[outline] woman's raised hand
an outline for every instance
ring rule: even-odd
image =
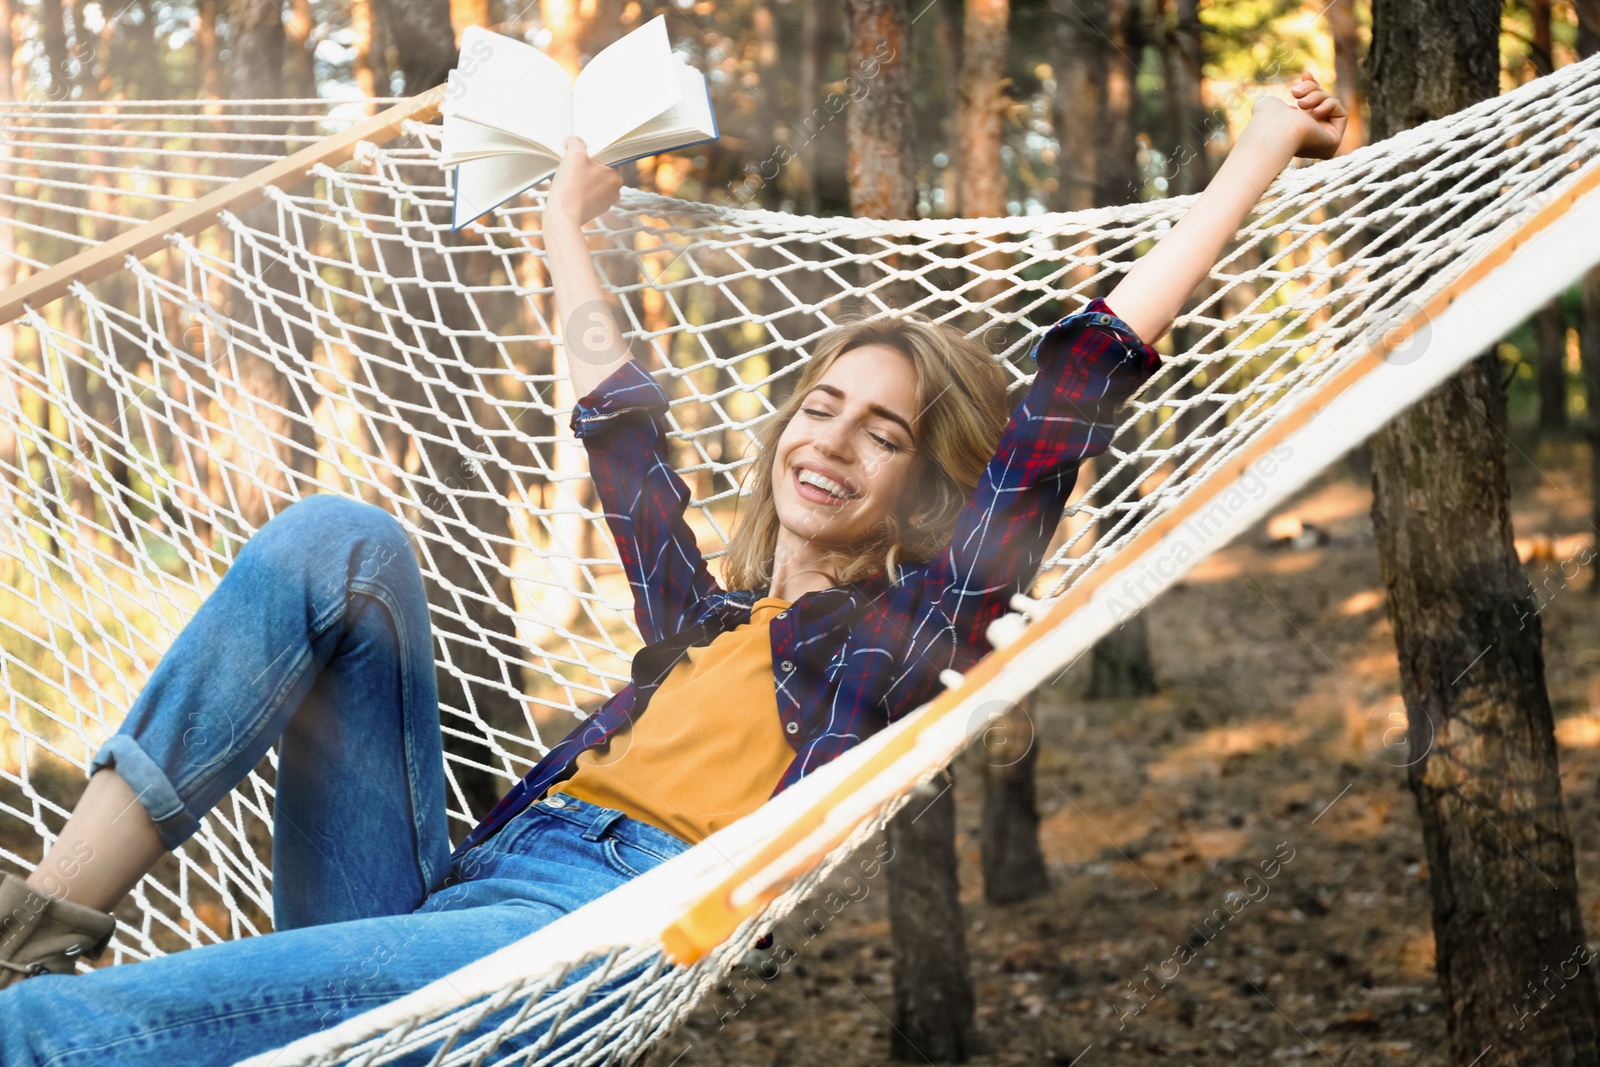
[[[1346,110],[1337,98],[1327,93],[1310,72],[1303,72],[1289,88],[1291,100],[1283,101],[1275,97],[1266,97],[1257,103],[1251,122],[1281,122],[1287,127],[1295,156],[1319,159],[1330,158],[1336,154],[1343,139],[1348,119]]]
[[[1295,155],[1326,159],[1336,153],[1343,138],[1348,115],[1338,101],[1323,91],[1313,76],[1304,73],[1290,88],[1291,101],[1266,96],[1259,101],[1246,128],[1200,197],[1147,255],[1142,256],[1106,299],[1113,312],[1122,318],[1146,343],[1153,343],[1161,337],[1261,196]]]
[[[582,226],[607,210],[617,202],[623,182],[619,171],[592,160],[581,137],[573,136],[567,139],[563,156],[546,199],[545,215],[563,218]]]

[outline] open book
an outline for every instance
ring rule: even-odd
[[[477,27],[465,30],[457,68],[451,72],[443,106],[442,164],[456,167],[452,226],[455,230],[555,173],[568,136],[578,135],[594,159],[609,166],[718,137],[705,76],[673,56],[663,16],[658,16],[604,49],[573,79],[547,54],[524,42]]]

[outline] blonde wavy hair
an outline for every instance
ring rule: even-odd
[[[934,322],[919,313],[900,317],[877,317],[839,323],[821,336],[792,393],[756,435],[761,456],[754,465],[747,506],[730,539],[722,570],[728,589],[765,591],[771,584],[780,525],[774,499],[773,464],[779,440],[813,388],[835,360],[852,349],[879,343],[907,356],[915,371],[917,416],[913,419],[915,458],[901,506],[867,542],[829,553],[824,560],[836,585],[857,581],[883,569],[896,584],[901,562],[925,562],[949,544],[960,509],[971,496],[1009,418],[1005,372],[981,344],[952,327]]]

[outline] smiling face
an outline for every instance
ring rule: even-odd
[[[791,600],[810,591],[857,582],[879,573],[898,584],[904,565],[926,562],[947,547],[962,510],[976,487],[1009,415],[1005,371],[983,345],[953,327],[910,312],[839,322],[816,339],[793,390],[755,436],[760,459],[752,465],[740,512],[721,563],[724,585]]]
[[[917,376],[910,359],[894,348],[881,344],[865,344],[840,354],[811,388],[777,441],[772,468],[773,496],[781,528],[777,553],[799,566],[831,549],[847,548],[874,539],[887,517],[896,514],[912,478],[916,453],[912,430],[917,414]]]

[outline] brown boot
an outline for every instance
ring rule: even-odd
[[[24,978],[46,973],[69,974],[74,972],[79,956],[97,960],[103,953],[116,929],[114,916],[81,904],[49,896],[36,890],[14,874],[6,873],[0,880],[0,990]]]

